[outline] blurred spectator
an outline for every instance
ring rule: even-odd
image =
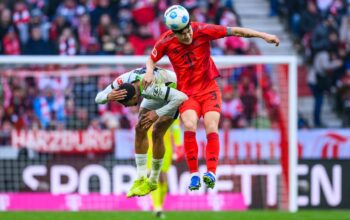
[[[134,50],[135,55],[144,55],[147,47],[153,47],[156,42],[156,39],[153,38],[148,31],[148,30],[147,26],[141,26],[137,29],[136,34],[134,34],[129,37],[129,41],[131,44]]]
[[[10,146],[11,142],[10,136],[12,131],[12,125],[10,121],[6,120],[5,120],[1,122],[0,127],[0,146]]]
[[[87,115],[89,120],[96,117],[97,115],[97,105],[95,102],[95,97],[98,91],[97,88],[97,80],[95,77],[81,76],[82,77],[78,77],[74,78],[75,80],[73,84],[73,94],[75,106],[75,108],[80,108],[88,110]]]
[[[90,46],[93,42],[95,40],[92,34],[92,28],[90,24],[90,15],[85,13],[80,16],[78,21],[77,28],[79,42],[80,48],[80,54],[87,54],[90,48],[89,49]]]
[[[58,44],[59,54],[62,55],[76,55],[78,52],[78,43],[75,37],[72,32],[72,29],[68,27],[64,29],[63,29],[62,33],[59,38],[59,46]]]
[[[48,41],[49,39],[49,34],[50,24],[47,20],[47,19],[43,14],[41,10],[36,8],[31,11],[31,16],[30,23],[29,23],[31,28],[36,27],[37,27],[40,29],[42,38],[44,41]]]
[[[324,126],[321,120],[321,109],[322,109],[324,93],[329,92],[332,85],[332,77],[333,71],[342,66],[343,64],[342,60],[338,59],[333,59],[332,61],[331,53],[325,49],[316,54],[314,59],[312,68],[309,71],[308,76],[308,80],[309,86],[315,99],[313,118],[314,116],[314,125],[318,127],[322,127]],[[329,35],[329,40],[332,41],[334,40],[334,33]],[[333,47],[333,44],[329,44],[328,47]]]
[[[243,106],[244,111],[243,112],[249,126],[251,125],[253,118],[255,118],[257,109],[257,99],[255,86],[250,77],[246,75],[243,75],[238,85],[239,96],[240,96]]]
[[[222,92],[222,101],[223,99],[222,106],[222,113],[223,117],[231,120],[231,125],[236,128],[243,127],[245,126],[245,122],[243,117],[243,113],[244,109],[243,104],[236,91],[235,93],[234,90],[231,85],[226,85],[228,86],[225,86]]]
[[[110,3],[110,0],[98,0],[96,8],[91,11],[91,23],[94,29],[100,22],[102,15],[107,15],[111,18],[113,18],[113,15],[119,14],[115,7],[112,7]]]
[[[15,28],[9,28],[7,32],[7,33],[2,40],[3,53],[6,55],[19,55],[21,52],[20,46],[20,42],[14,29]]]
[[[38,27],[33,27],[30,32],[31,32],[30,36],[31,36],[27,43],[25,45],[24,54],[33,55],[50,55],[54,54],[54,50],[52,45],[48,42],[43,40],[41,29]]]
[[[59,15],[57,15],[54,19],[52,23],[51,22],[51,27],[49,31],[49,39],[54,42],[57,42],[64,29],[67,28],[71,27],[71,26],[70,22],[65,20],[63,16]]]
[[[19,36],[21,43],[26,43],[29,37],[29,35],[28,28],[29,28],[28,24],[30,20],[30,14],[26,4],[24,2],[20,1],[15,3],[13,17],[13,22],[18,30],[19,30]]]
[[[1,17],[0,22],[0,39],[2,40],[5,36],[12,24],[11,15],[11,11],[9,9],[5,8],[0,13]]]
[[[342,79],[337,92],[337,107],[339,108],[344,127],[349,127],[350,125],[350,68],[348,67],[346,74]]]
[[[64,122],[64,104],[62,99],[60,98],[55,97],[53,89],[49,87],[47,87],[40,91],[40,95],[35,99],[33,105],[36,117],[39,119],[41,127],[45,129],[54,128],[54,127],[57,123],[58,122]]]
[[[318,12],[316,4],[312,1],[309,1],[308,0],[306,9],[301,12],[300,23],[300,27],[299,25],[300,31],[299,36],[302,37],[306,34],[310,35],[320,21],[320,19],[319,12]]]
[[[77,21],[75,21],[77,13],[76,1],[74,0],[63,0],[61,4],[58,7],[56,13],[60,15],[61,16],[63,16],[65,20],[70,21],[74,24]]]
[[[341,23],[340,32],[340,38],[341,42],[345,43],[346,45],[350,45],[350,17],[346,16],[344,16]]]

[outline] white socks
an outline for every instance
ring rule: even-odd
[[[137,171],[138,179],[142,177],[147,177],[147,154],[135,154],[135,159]],[[161,171],[163,159],[152,159],[152,166],[150,176],[149,178],[152,183],[157,183],[159,179],[159,176]]]
[[[150,178],[149,178],[152,183],[157,183],[159,179],[159,177],[162,166],[163,159],[152,159],[152,166],[150,176]]]
[[[137,171],[138,179],[142,177],[147,177],[147,154],[135,154],[135,159]]]

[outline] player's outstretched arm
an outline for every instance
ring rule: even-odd
[[[239,27],[228,27],[227,30],[227,36],[235,36],[248,38],[252,38],[254,37],[263,39],[268,43],[272,43],[278,46],[280,42],[279,38],[277,36],[262,32],[256,31],[252,29]]]
[[[151,85],[154,80],[154,78],[153,71],[156,65],[156,64],[150,57],[146,63],[146,72],[144,77],[142,81],[142,87],[143,85],[144,89],[147,89],[148,86]]]

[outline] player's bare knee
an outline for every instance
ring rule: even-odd
[[[185,131],[196,131],[197,127],[197,123],[194,123],[196,122],[189,120],[185,120],[187,121],[183,121]]]
[[[207,133],[218,132],[218,123],[214,121],[204,121],[204,125],[206,132]]]

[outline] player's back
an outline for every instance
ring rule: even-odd
[[[146,74],[146,69],[147,68],[144,67],[140,68],[134,69],[121,75],[115,79],[114,83],[118,85],[120,85],[123,83],[132,83],[136,81],[140,81],[143,79],[145,72]],[[172,71],[156,67],[154,70],[155,81],[158,85],[159,84],[165,83],[163,84],[175,83],[176,85],[177,81],[176,74]]]

